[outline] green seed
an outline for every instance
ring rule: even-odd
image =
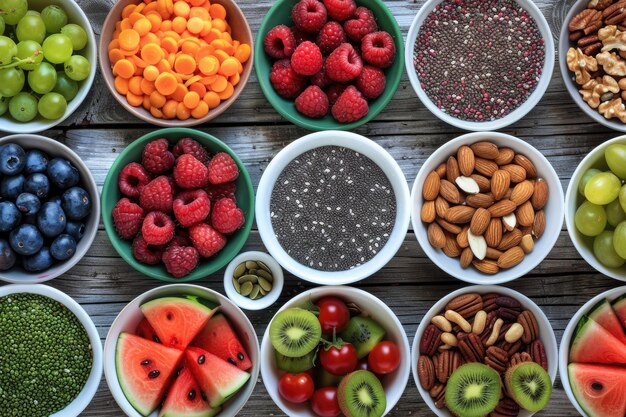
[[[257,284],[255,284],[249,296],[250,296],[251,299],[255,299],[258,297],[260,290],[261,287]]]
[[[245,262],[243,263],[241,263],[235,268],[234,273],[234,278],[238,278],[245,274],[246,270],[246,267]]]
[[[238,280],[233,277],[232,282],[234,287],[237,292],[237,293],[241,293],[241,288],[239,283]]]
[[[253,261],[247,261],[246,260],[245,265],[248,270],[257,269],[258,269],[258,265],[257,262]]]
[[[260,294],[264,296],[267,295],[268,292],[266,291],[261,287],[260,292]]]
[[[247,281],[241,285],[241,295],[245,296],[249,296],[252,291],[254,286],[251,282]]]
[[[265,279],[259,276],[258,283],[262,289],[268,292],[271,291],[272,287],[272,283]]]
[[[272,282],[273,282],[273,276],[268,272],[262,269],[261,270],[257,270],[257,275],[266,279],[267,281]]]
[[[261,261],[257,261],[258,265],[264,270],[269,273],[271,273],[272,272],[270,268],[264,263]]]
[[[248,274],[241,276],[238,280],[240,284],[245,284],[243,283],[249,282],[253,284],[256,284],[258,281],[258,277],[255,275]]]

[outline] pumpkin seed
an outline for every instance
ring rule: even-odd
[[[267,295],[268,292],[266,291],[261,287],[260,292],[260,294],[264,296]]]
[[[261,277],[259,277],[258,281],[258,285],[263,289],[268,292],[271,291],[272,287],[272,283],[265,279]]]
[[[247,281],[241,285],[241,295],[245,296],[249,296],[250,295],[252,291],[254,286],[251,282]]]
[[[269,273],[271,273],[271,271],[269,267],[264,263],[261,261],[257,261],[257,264],[264,270]]]
[[[257,284],[255,284],[252,289],[249,295],[251,297],[249,298],[255,299],[258,297],[260,290],[261,287]]]
[[[257,269],[258,269],[258,265],[257,262],[253,261],[247,261],[245,262],[245,266],[248,270]]]
[[[241,287],[238,281],[238,280],[233,277],[233,285],[237,293],[241,293]]]
[[[246,267],[245,262],[244,263],[240,263],[235,269],[233,275],[234,273],[234,278],[238,279],[240,277],[244,275],[246,271]]]
[[[269,273],[266,271],[262,269],[255,271],[257,272],[256,274],[257,276],[265,278],[267,281],[272,282],[273,282],[273,276]]]
[[[258,281],[258,277],[255,275],[248,274],[241,276],[238,280],[240,284],[244,284],[246,282],[251,282],[252,284],[256,284]]]

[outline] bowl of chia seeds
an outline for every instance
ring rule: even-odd
[[[395,160],[384,148],[369,139],[353,133],[337,131],[327,131],[310,134],[293,142],[276,155],[267,167],[260,181],[255,204],[257,225],[265,247],[281,266],[301,279],[323,285],[341,285],[356,282],[370,276],[387,264],[399,249],[407,233],[410,213],[409,191],[405,177]]]
[[[420,100],[433,114],[448,124],[467,130],[477,131],[496,130],[507,126],[522,118],[537,104],[547,89],[554,67],[554,46],[551,32],[547,21],[534,3],[527,0],[428,0],[418,12],[408,32],[405,53],[405,63],[410,81]]]
[[[69,296],[58,290],[45,285],[32,285],[17,284],[0,287],[0,331],[6,343],[0,344],[0,406],[3,416],[27,416],[76,417],[88,406],[98,389],[103,369],[101,341],[95,325],[83,308]]]

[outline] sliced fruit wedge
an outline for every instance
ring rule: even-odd
[[[595,306],[587,316],[592,319],[607,330],[621,342],[626,344],[626,334],[622,325],[618,317],[608,300],[604,299]]]
[[[576,399],[583,410],[591,417],[623,417],[626,413],[626,368],[603,365],[583,364],[570,363],[568,369],[569,381]]]
[[[251,368],[252,363],[236,333],[228,321],[223,314],[215,314],[208,322],[192,342],[191,346],[198,347],[207,351],[232,364],[245,371]]]
[[[158,417],[213,417],[220,411],[219,408],[212,409],[208,402],[203,399],[201,389],[188,368],[183,368],[170,387],[167,396]]]

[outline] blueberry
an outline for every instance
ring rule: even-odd
[[[23,268],[28,272],[37,272],[45,270],[49,268],[53,264],[54,260],[50,254],[50,250],[46,247],[42,247],[38,252],[31,256],[23,257]]]
[[[37,213],[41,206],[40,200],[34,194],[28,193],[21,193],[17,198],[15,203],[19,211],[26,216],[31,216]]]
[[[24,175],[19,174],[14,176],[6,176],[0,180],[0,194],[4,199],[11,200],[15,200],[19,194],[23,192],[25,181]]]
[[[79,182],[80,178],[79,171],[70,162],[63,158],[54,158],[48,163],[47,173],[52,184],[61,189],[66,189],[75,185]]]
[[[26,152],[25,161],[24,174],[41,173],[45,173],[47,169],[49,159],[48,155],[41,151],[36,149],[33,149]]]
[[[50,238],[55,237],[62,233],[66,226],[66,216],[62,208],[58,204],[47,202],[42,205],[42,206],[37,216],[37,226],[43,235]]]
[[[9,242],[13,250],[20,255],[32,255],[39,251],[43,245],[43,237],[39,230],[35,226],[28,224],[22,224],[11,232],[9,236]]]
[[[0,239],[0,270],[4,271],[12,268],[16,261],[16,257],[15,253],[11,248],[7,240],[3,239]]]
[[[28,176],[25,182],[24,187],[24,191],[35,195],[42,200],[48,196],[50,189],[50,183],[48,178],[45,174],[39,173],[35,173]]]
[[[83,188],[77,187],[72,187],[64,192],[62,198],[62,207],[67,214],[67,217],[72,220],[79,220],[85,218],[90,213],[91,205],[91,201],[88,193]]]
[[[76,250],[76,243],[75,239],[71,236],[67,234],[61,234],[53,241],[50,247],[50,251],[52,256],[56,259],[62,261],[71,258],[74,254]]]
[[[20,173],[23,169],[25,165],[25,152],[22,147],[16,144],[11,143],[0,147],[0,173],[7,175],[15,175]]]
[[[61,196],[55,196],[51,198],[47,201],[55,204],[59,204],[57,205],[61,206],[62,202]]]
[[[6,201],[2,201],[4,202],[0,202],[0,232],[7,232],[12,230],[18,226],[21,220],[21,214],[14,203]]]
[[[85,224],[83,222],[68,220],[66,226],[64,233],[68,234],[73,237],[77,242],[81,240],[86,230]]]

